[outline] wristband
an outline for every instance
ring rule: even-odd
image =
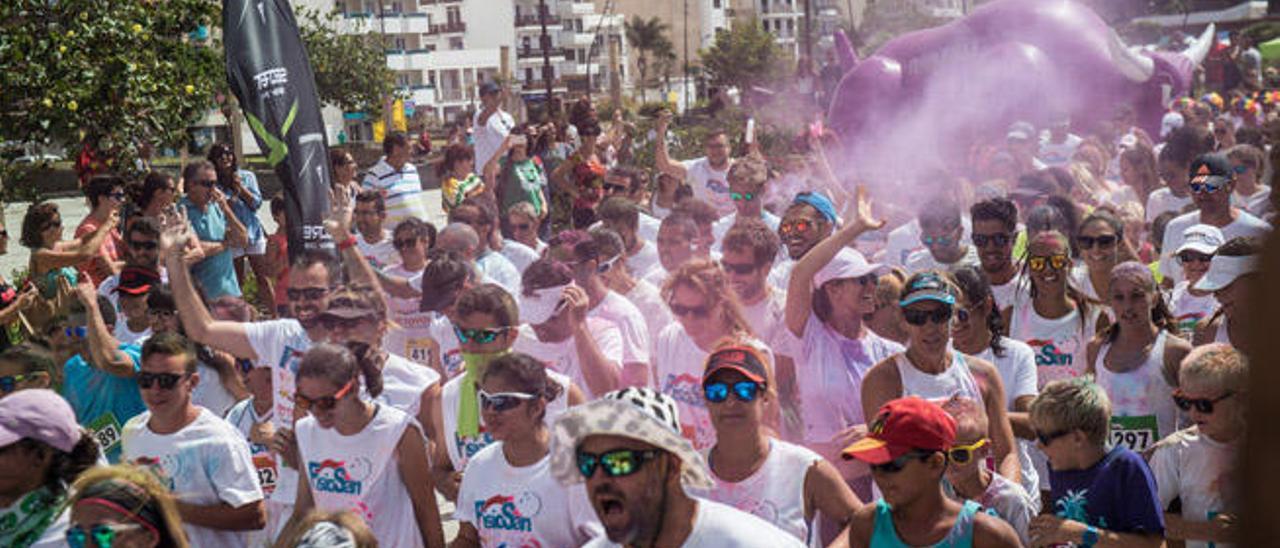
[[[351,235],[346,239],[337,243],[336,246],[339,251],[349,249],[355,246],[357,242],[357,239],[355,235]]]
[[[1081,546],[1085,548],[1090,548],[1097,544],[1100,537],[1098,528],[1092,525],[1088,525],[1085,531],[1083,532]]]

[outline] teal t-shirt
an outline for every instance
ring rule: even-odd
[[[146,410],[136,380],[132,377],[118,377],[88,364],[80,354],[68,359],[64,367],[64,381],[61,394],[71,405],[81,426],[93,433],[103,453],[112,464],[118,463],[121,455],[121,437],[124,424],[130,419]],[[132,358],[135,374],[140,368],[141,350],[139,346],[131,344],[122,344],[118,348]]]

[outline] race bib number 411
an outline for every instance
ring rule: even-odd
[[[1158,424],[1155,415],[1125,417],[1115,416],[1111,418],[1111,431],[1110,438],[1113,445],[1123,445],[1136,452],[1143,452],[1158,440]]]

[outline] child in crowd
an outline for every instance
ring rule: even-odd
[[[951,494],[958,501],[973,500],[1011,525],[1024,545],[1029,545],[1028,523],[1039,512],[1031,497],[1019,483],[1008,480],[987,467],[986,462],[992,455],[990,440],[986,436],[988,431],[987,420],[974,400],[956,398],[942,405],[956,420],[957,427],[956,442],[947,453],[948,459],[946,478]]]
[[[1208,271],[1212,257],[1226,239],[1218,227],[1205,224],[1197,224],[1189,227],[1183,232],[1183,243],[1174,253],[1178,263],[1182,267],[1183,281],[1174,286],[1169,299],[1170,308],[1174,316],[1175,332],[1178,336],[1190,341],[1198,325],[1213,314],[1220,306],[1212,292],[1191,289]]]
[[[1234,488],[1238,480],[1234,467],[1240,445],[1246,432],[1245,410],[1249,371],[1246,357],[1225,343],[1214,343],[1196,348],[1184,361],[1180,373],[1180,390],[1175,393],[1174,400],[1195,425],[1173,434],[1157,444],[1151,462],[1159,490],[1160,501],[1165,510],[1166,538],[1186,540],[1188,548],[1201,548],[1233,541],[1238,535],[1237,519],[1240,501]]]
[[[1150,469],[1138,454],[1122,445],[1107,450],[1112,406],[1104,390],[1085,376],[1048,383],[1032,403],[1030,418],[1041,448],[1049,459],[1051,492],[1046,508],[1048,513],[1033,518],[1028,531],[1032,546],[1072,543],[1082,546],[1159,545],[1164,532],[1164,523],[1156,493],[1156,485]]]

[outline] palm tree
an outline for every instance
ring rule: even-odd
[[[641,97],[641,102],[645,101],[647,82],[647,77],[650,67],[650,58],[655,57],[661,62],[672,55],[673,46],[666,34],[669,29],[668,25],[656,17],[646,20],[638,16],[633,16],[631,20],[624,22],[626,37],[632,48],[636,49],[639,53],[636,63],[639,74]]]

